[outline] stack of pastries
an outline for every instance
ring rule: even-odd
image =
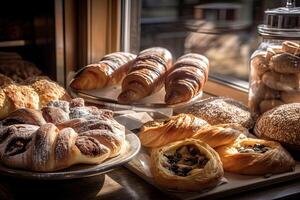
[[[229,172],[247,175],[259,175],[274,174],[292,171],[295,165],[295,162],[291,155],[283,148],[279,142],[263,139],[253,139],[249,133],[249,129],[253,128],[254,123],[249,110],[241,103],[235,100],[226,98],[211,98],[202,101],[188,109],[189,113],[176,115],[167,119],[148,122],[142,128],[139,135],[142,145],[148,149],[151,155],[150,164],[154,181],[160,186],[165,188],[186,191],[198,191],[216,186],[219,184],[224,174],[223,170]],[[219,107],[225,106],[224,112],[219,111]],[[223,116],[212,120],[212,117],[216,115]],[[236,113],[242,110],[241,115]]]
[[[8,167],[44,172],[49,172],[63,169],[79,163],[88,164],[98,164],[109,158],[119,155],[124,148],[125,138],[125,128],[113,119],[113,113],[109,110],[102,110],[92,106],[85,106],[83,99],[78,98],[70,101],[56,100],[51,101],[44,107],[40,110],[25,108],[17,109],[0,122],[0,162]]]
[[[207,58],[199,54],[190,53],[180,57],[173,65],[173,59],[171,54],[167,49],[159,47],[153,47],[141,51],[137,56],[133,54],[121,52],[118,52],[107,55],[97,63],[91,64],[78,71],[70,83],[70,87],[77,90],[82,90],[99,89],[113,85],[121,85],[121,92],[118,96],[118,102],[122,104],[131,104],[155,93],[159,91],[164,87],[166,92],[165,99],[165,103],[171,105],[189,101],[198,95],[203,89],[204,85],[208,78],[209,62]]]

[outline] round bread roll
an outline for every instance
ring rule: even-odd
[[[213,125],[228,123],[237,123],[250,130],[254,125],[254,121],[252,117],[248,108],[242,103],[236,100],[228,98],[222,97],[210,97],[212,98],[205,99],[196,103],[187,109],[187,112],[205,120],[210,124]]]
[[[295,74],[282,74],[274,72],[267,72],[262,76],[262,80],[264,84],[271,88],[275,90],[284,91],[291,91],[299,88],[299,77]]]
[[[264,113],[258,120],[255,126],[254,131],[258,137],[277,141],[290,148],[295,149],[299,151],[300,149],[300,103],[295,103],[291,104],[285,104],[277,107]]]

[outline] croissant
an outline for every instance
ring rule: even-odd
[[[166,49],[158,47],[153,47],[155,48],[150,48],[142,51],[137,57],[130,72],[124,79],[122,83],[122,91],[118,98],[118,102],[126,104],[135,101],[139,100],[156,92],[160,90],[163,86],[166,76],[167,72],[170,68],[172,64],[172,56],[170,52]]]
[[[120,52],[115,52],[105,56],[97,63],[92,64],[88,65],[77,72],[73,80],[71,81],[70,86],[75,89],[86,90],[103,88],[109,85],[115,85],[120,83],[128,72],[133,62],[136,57],[136,55],[130,53]]]
[[[10,132],[10,134],[5,140],[1,142],[0,149],[1,162],[9,167],[45,172],[58,170],[69,167],[75,164],[83,163],[88,164],[98,164],[102,162],[110,156],[110,149],[92,137],[86,136],[80,136],[71,128],[66,128],[59,131],[54,124],[47,123],[39,127],[32,128],[31,125],[12,125],[1,131],[1,135]]]
[[[167,144],[173,142],[181,140],[188,138],[192,138],[201,140],[205,142],[214,148],[220,146],[232,143],[237,139],[241,137],[246,137],[248,134],[248,130],[240,125],[238,124],[223,124],[215,126],[211,126],[205,121],[190,114],[179,114],[179,115],[170,117],[169,119],[162,121],[154,121],[146,123],[142,128],[139,137],[143,146],[153,148],[162,146]]]
[[[150,162],[150,167],[155,183],[164,188],[168,189],[184,191],[200,191],[204,189],[208,189],[214,187],[219,183],[224,174],[221,161],[217,153],[208,145],[200,140],[190,139],[180,141],[171,143],[152,151]]]
[[[166,144],[187,138],[191,138],[201,128],[209,126],[207,122],[201,119],[189,114],[178,114],[180,115],[173,116],[167,119],[159,121],[152,121],[144,124],[139,135],[140,140],[143,146],[153,148],[162,146]]]
[[[208,78],[209,65],[209,61],[206,57],[199,54],[189,53],[179,58],[173,66],[171,70],[166,79],[165,86],[166,93],[165,98],[165,102],[168,104],[175,104],[188,101],[197,95],[202,90],[204,85]]]
[[[273,174],[285,172],[292,171],[295,165],[295,162],[289,153],[277,142],[258,139],[245,138],[240,140],[236,140],[233,144],[222,146],[216,149],[222,161],[223,165],[225,171],[241,174],[250,175],[258,175]]]
[[[56,100],[61,99],[69,100],[70,98],[65,89],[60,86],[54,82],[48,80],[42,79],[36,79],[31,84],[25,85],[21,85],[11,84],[3,86],[0,90],[0,119],[4,118],[17,109],[22,108],[40,109],[52,100]]]

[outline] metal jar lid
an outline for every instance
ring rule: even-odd
[[[286,7],[282,7],[274,9],[266,10],[265,13],[265,24],[260,25],[258,26],[258,30],[259,34],[266,37],[277,38],[281,38],[300,39],[300,7],[295,7],[295,1],[293,0],[287,0]]]

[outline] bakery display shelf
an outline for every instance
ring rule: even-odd
[[[113,169],[126,163],[131,160],[135,156],[136,156],[139,151],[141,147],[140,141],[136,135],[129,131],[126,131],[126,145],[124,145],[124,148],[119,156],[110,159],[98,165],[76,165],[66,169],[60,171],[52,172],[37,172],[15,169],[10,168],[0,165],[0,174],[7,176],[11,176],[17,178],[36,180],[57,180],[74,179],[94,176],[103,174]]]
[[[23,46],[30,45],[32,42],[29,40],[11,40],[7,41],[0,41],[0,47],[14,47]]]
[[[161,188],[156,185],[153,180],[149,167],[149,156],[144,148],[142,148],[139,154],[126,165],[127,168],[150,184],[154,186],[170,197],[177,199],[188,200],[196,199],[200,198],[209,199],[223,198],[223,197],[242,192],[259,188],[272,185],[283,182],[300,178],[300,162],[296,162],[295,170],[291,172],[273,175],[269,174],[265,176],[252,176],[242,175],[230,173],[225,172],[224,176],[227,180],[226,183],[218,185],[218,186],[210,190],[206,190],[202,192],[184,192],[168,191]]]

